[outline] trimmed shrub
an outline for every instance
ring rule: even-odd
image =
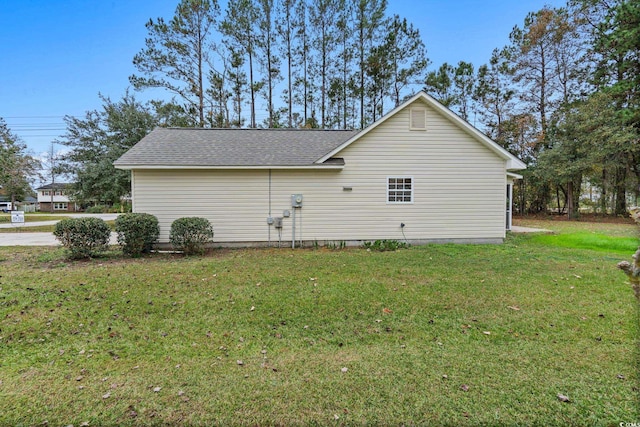
[[[88,258],[100,252],[106,251],[108,247],[111,230],[104,220],[98,218],[83,217],[79,218],[69,218],[59,221],[56,225],[53,234],[57,239],[69,252],[71,259],[77,259]]]
[[[157,240],[160,232],[159,225],[157,218],[153,215],[145,213],[127,213],[118,216],[115,221],[115,230],[117,234],[118,243],[121,247],[123,254],[134,257],[140,256],[143,253],[148,253],[152,249],[153,245]]]
[[[86,213],[107,213],[109,209],[107,206],[101,205],[97,205],[95,206],[87,207],[85,210]]]
[[[204,253],[206,244],[212,241],[214,234],[212,226],[206,218],[196,217],[184,217],[173,221],[170,231],[170,241],[174,249],[182,251],[187,255],[198,254]]]

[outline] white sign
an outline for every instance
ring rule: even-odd
[[[11,222],[14,223],[23,223],[25,222],[24,215],[24,211],[11,211]]]

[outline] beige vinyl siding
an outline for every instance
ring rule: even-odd
[[[267,241],[267,228],[266,219],[268,212],[268,170],[249,171],[235,170],[218,171],[204,170],[157,170],[143,171],[134,171],[134,182],[133,195],[135,211],[150,213],[158,217],[161,231],[160,242],[168,241],[171,222],[178,218],[196,216],[208,218],[213,224],[215,241]]]
[[[506,162],[440,114],[425,104],[427,111],[426,130],[409,130],[409,107],[402,110],[340,152],[337,156],[345,158],[344,170],[271,170],[271,215],[278,218],[286,208],[290,210],[291,194],[300,193],[304,195],[303,208],[296,211],[296,239],[326,241],[389,239],[404,240],[400,223],[406,224],[404,231],[408,240],[441,239],[499,239],[505,236],[505,214]],[[167,241],[171,221],[182,216],[204,216],[213,222],[216,242],[243,242],[266,241],[269,228],[265,222],[269,212],[269,170],[139,171],[134,171],[134,196],[135,211],[153,213],[161,223],[161,241]],[[413,204],[386,204],[387,177],[409,176],[413,178]],[[292,218],[285,218],[282,239],[291,241]],[[271,227],[271,240],[276,241],[278,237],[275,229]],[[342,187],[350,187],[352,191],[344,191]]]

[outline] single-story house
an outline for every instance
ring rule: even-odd
[[[78,205],[69,198],[69,193],[73,184],[65,183],[49,183],[36,189],[37,193],[37,199],[40,211],[49,212],[76,212],[81,210],[79,205]]]
[[[168,242],[171,223],[179,217],[206,217],[213,224],[215,244],[225,246],[281,243],[288,245],[338,243],[352,244],[379,239],[389,239],[414,243],[443,242],[502,242],[511,222],[511,192],[513,180],[520,177],[512,171],[525,169],[524,163],[424,92],[420,92],[365,129],[358,131],[294,129],[220,129],[156,128],[114,163],[117,168],[131,170],[133,211],[154,214],[160,222],[160,243]]]

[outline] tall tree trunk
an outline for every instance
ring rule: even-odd
[[[289,24],[289,33],[286,40],[287,44],[287,68],[288,90],[288,127],[291,128],[293,127],[293,95],[292,72],[292,55],[291,32],[290,34],[291,28]],[[290,16],[286,19],[290,22]]]
[[[203,128],[205,124],[204,117],[204,95],[203,72],[203,50],[202,41],[201,30],[202,29],[198,28],[198,39],[197,43],[198,47],[197,57],[198,65],[198,90],[199,112],[199,126]]]
[[[626,202],[626,188],[625,184],[626,180],[626,169],[623,165],[617,168],[616,174],[615,197],[614,215],[627,215]]]
[[[608,211],[607,194],[607,183],[606,181],[607,177],[607,173],[606,168],[603,168],[602,175],[602,185],[600,199],[600,204],[602,212],[603,215],[607,215]]]
[[[574,185],[573,181],[570,180],[567,184],[567,213],[569,218],[571,219],[576,217],[577,216],[575,211],[574,200]]]
[[[251,48],[248,53],[249,65],[249,73],[250,99],[251,97],[250,106],[250,128],[256,128],[256,120],[255,97],[255,92],[253,66],[253,56]]]

